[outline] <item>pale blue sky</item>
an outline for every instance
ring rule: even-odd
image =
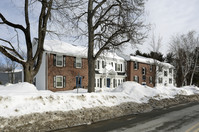
[[[152,29],[154,29],[154,32],[156,36],[160,35],[163,38],[162,43],[163,47],[159,50],[163,53],[166,54],[168,49],[170,39],[172,35],[180,34],[182,33],[186,33],[189,31],[194,30],[198,32],[199,34],[199,12],[198,14],[199,6],[199,0],[148,0],[146,3],[146,10],[147,16],[146,18],[147,22],[152,24]],[[24,25],[23,8],[23,1],[19,0],[1,0],[0,3],[0,12],[5,15],[6,18],[11,21],[17,23],[23,23]],[[145,40],[147,41],[141,46],[138,46],[140,51],[145,52],[149,52],[150,47],[148,46],[150,42],[150,38]],[[5,32],[8,29],[1,26],[0,27],[0,37],[2,37],[7,38],[12,32],[13,31]],[[36,28],[32,28],[33,35],[31,36],[34,36],[37,26],[36,27],[36,22],[34,19],[30,22],[35,25]],[[129,54],[136,50],[128,50],[132,48],[127,48],[129,49],[124,51]],[[69,43],[74,43],[78,45],[79,41],[75,42],[69,41],[68,39]]]
[[[187,33],[188,31],[195,30],[198,34],[199,32],[199,0],[148,0],[146,4],[147,20],[147,21],[151,23],[157,38],[159,34],[162,38],[162,48],[159,50],[165,54],[167,52],[170,40],[172,35]],[[140,46],[140,49],[146,51],[150,51],[146,48],[150,41],[150,39],[148,39],[143,46]]]

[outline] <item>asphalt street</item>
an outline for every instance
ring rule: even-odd
[[[70,128],[58,130],[55,132],[109,132],[161,132],[199,132],[199,104],[193,103],[191,104],[181,105],[167,109],[157,110],[152,111],[152,112],[134,115],[130,115],[114,119],[103,121],[89,125],[86,125]]]

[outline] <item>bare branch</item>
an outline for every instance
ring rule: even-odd
[[[25,34],[25,29],[22,25],[11,23],[10,21],[6,20],[4,16],[0,13],[0,17],[3,22],[1,22],[1,24],[5,24],[14,28],[15,28],[22,30]]]

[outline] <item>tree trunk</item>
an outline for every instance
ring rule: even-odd
[[[95,88],[94,83],[95,85],[95,59],[91,58],[88,57],[88,66],[89,64],[88,73],[88,79],[89,77],[88,82],[88,92],[91,93],[91,92],[95,92],[94,86]]]
[[[190,85],[192,85],[193,81],[194,73],[195,75],[196,68],[198,61],[198,52],[196,50],[196,58],[193,71],[191,75]]]
[[[23,64],[24,74],[24,82],[34,83],[33,82],[33,76],[32,71],[33,73],[32,68],[30,64],[25,64],[24,66]]]
[[[95,83],[95,62],[94,51],[93,53],[94,49],[94,36],[93,21],[92,22],[93,18],[93,0],[89,0],[88,5],[88,16],[87,20],[88,24],[88,91],[89,93],[94,92],[95,92],[95,87],[94,89]]]

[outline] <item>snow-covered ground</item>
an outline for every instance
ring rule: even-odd
[[[180,88],[172,87],[160,87],[152,88],[145,86],[139,84],[134,82],[125,82],[117,88],[113,89],[108,88],[96,89],[96,93],[87,93],[87,89],[78,89],[78,94],[76,89],[71,91],[57,92],[56,93],[49,91],[38,91],[34,85],[27,83],[10,84],[6,86],[0,86],[0,117],[4,117],[17,116],[38,112],[40,113],[50,111],[66,111],[75,110],[83,108],[89,108],[101,106],[113,106],[118,105],[121,103],[128,102],[145,103],[151,98],[155,99],[174,98],[175,95],[186,95],[199,94],[199,88],[192,86],[188,86]]]

